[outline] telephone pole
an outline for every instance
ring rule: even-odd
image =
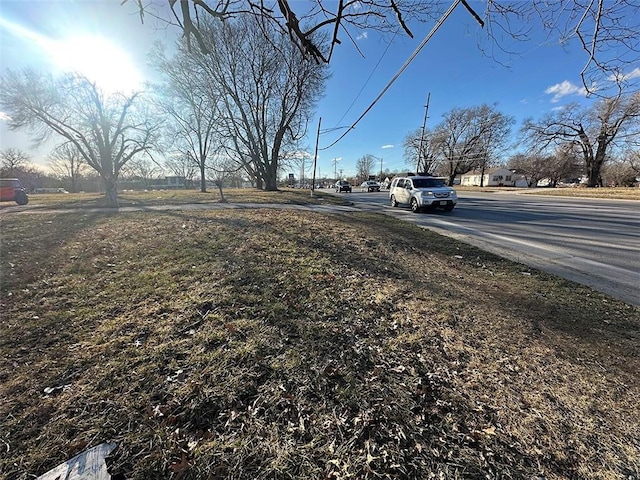
[[[430,99],[430,91],[427,98],[427,102],[425,106],[425,113],[421,131],[421,134],[419,146],[417,164],[416,173],[419,173],[420,169],[420,164],[422,156],[424,138],[425,132],[425,128],[428,116],[428,111]],[[425,163],[425,171],[426,169],[426,161]],[[428,173],[427,171],[423,173]]]
[[[319,137],[320,133],[321,121],[321,117],[319,118],[315,149],[313,167],[313,176],[310,195],[312,198],[314,194],[315,185],[316,181],[316,171],[318,152]]]
[[[332,159],[332,160],[334,168],[334,177],[336,181],[338,180],[337,173],[337,163],[340,159],[340,157],[336,157]]]

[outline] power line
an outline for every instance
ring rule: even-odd
[[[405,62],[391,80],[387,84],[380,93],[354,123],[336,140],[327,147],[320,148],[320,150],[325,150],[330,148],[336,144],[346,136],[373,107],[382,97],[415,58],[421,50],[427,43],[442,25],[460,2],[462,0],[455,0],[449,8],[443,15],[433,28],[418,46],[411,55]]]
[[[355,97],[345,112],[342,116],[336,123],[338,124],[342,122],[342,121],[349,112],[356,102],[369,82],[395,39],[396,35],[397,37],[398,30],[396,30],[391,40],[384,51],[376,64],[370,73],[368,77]],[[346,127],[336,127],[333,129],[342,128],[348,128]]]

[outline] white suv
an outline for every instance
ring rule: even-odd
[[[392,206],[395,207],[401,204],[410,206],[411,210],[416,213],[428,209],[442,208],[447,211],[453,210],[458,200],[457,195],[454,189],[447,186],[441,179],[430,176],[410,176],[406,177],[395,177],[390,185],[389,196]]]

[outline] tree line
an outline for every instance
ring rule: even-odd
[[[71,73],[56,77],[32,70],[9,71],[0,78],[0,104],[9,117],[9,128],[27,130],[37,145],[53,138],[62,139],[52,155],[67,159],[64,166],[73,180],[87,166],[99,175],[108,205],[117,206],[118,181],[126,167],[144,159],[159,164],[186,178],[195,165],[199,170],[201,191],[206,191],[207,179],[220,186],[227,177],[243,172],[259,189],[276,190],[279,170],[300,147],[299,143],[306,134],[307,121],[324,86],[327,67],[307,60],[282,33],[275,30],[271,24],[253,16],[242,16],[224,23],[210,21],[200,29],[206,32],[207,51],[190,49],[185,39],[180,39],[171,57],[159,46],[151,58],[163,80],[145,91],[107,95],[93,82],[82,76]]]
[[[616,96],[599,99],[589,106],[573,103],[555,110],[539,119],[526,119],[516,135],[515,144],[511,137],[514,119],[500,112],[495,104],[453,109],[443,115],[441,122],[431,129],[419,129],[409,133],[404,140],[405,160],[417,170],[447,177],[451,185],[456,177],[472,171],[479,171],[484,179],[484,171],[495,166],[504,166],[524,175],[531,186],[546,177],[553,184],[565,178],[585,178],[587,187],[603,186],[603,170],[607,170],[611,185],[631,185],[640,174],[640,151],[637,144],[640,139],[640,92],[624,93],[621,89]]]
[[[87,78],[71,73],[56,77],[32,70],[8,71],[0,77],[0,105],[9,118],[9,128],[27,130],[37,145],[54,138],[61,141],[50,155],[59,170],[65,170],[72,183],[85,167],[98,174],[109,205],[117,206],[118,183],[130,165],[149,170],[145,165],[161,165],[184,179],[193,177],[196,168],[202,192],[211,181],[220,187],[229,176],[245,175],[256,187],[271,191],[277,188],[279,171],[290,162],[295,162],[307,131],[307,124],[328,77],[325,62],[332,56],[311,52],[323,45],[336,46],[337,35],[322,35],[323,28],[303,30],[287,1],[278,3],[284,18],[255,5],[245,12],[241,2],[231,2],[223,13],[211,8],[203,16],[194,16],[189,2],[181,2],[185,33],[170,54],[160,46],[153,52],[151,60],[162,80],[144,91],[108,95]],[[621,12],[633,10],[633,4],[624,1],[598,11],[598,17],[592,17],[591,7],[567,6],[559,11],[580,13],[600,35],[589,59],[610,77],[618,88],[618,95],[602,96],[591,108],[570,105],[536,121],[529,119],[520,131],[519,149],[507,162],[535,179],[554,162],[559,168],[581,168],[591,187],[602,183],[602,168],[614,158],[626,159],[634,166],[638,135],[639,94],[624,89],[631,77],[620,74],[627,61],[605,61],[597,55],[615,42],[632,47],[637,38],[633,24],[613,38],[613,29],[603,30]],[[431,171],[452,179],[472,170],[483,170],[504,161],[514,120],[500,112],[495,104],[453,109],[432,130],[412,132],[405,139],[406,160],[418,170]],[[341,13],[334,17],[321,8],[328,21],[317,24],[386,30],[383,19],[393,15],[408,33],[407,18],[430,18],[439,14],[438,2],[418,2],[405,10],[406,4],[366,2],[340,4]],[[559,12],[534,0],[544,18],[553,18]],[[312,20],[320,12],[310,12]],[[190,43],[195,37],[198,49]]]

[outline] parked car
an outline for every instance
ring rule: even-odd
[[[349,194],[352,190],[352,185],[347,181],[341,180],[343,181],[340,181],[336,182],[335,186],[336,192],[349,192]]]
[[[18,178],[7,178],[5,179],[0,179],[0,201],[4,202],[7,201],[14,201],[20,205],[26,205],[28,202],[28,196],[25,189]]]
[[[428,176],[409,176],[407,177],[398,177],[394,178],[390,186],[389,194],[390,202],[393,207],[400,205],[406,205],[410,206],[411,210],[416,213],[429,209],[442,208],[447,211],[453,210],[458,200],[456,192],[453,188],[446,186],[443,180],[436,177]]]
[[[370,180],[362,183],[360,186],[362,192],[366,191],[369,192],[379,192],[381,188],[380,184],[376,181]]]

